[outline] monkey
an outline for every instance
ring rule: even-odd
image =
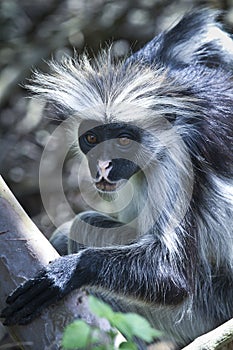
[[[70,238],[64,239],[61,251],[67,254],[53,261],[36,275],[18,287],[7,299],[7,305],[1,314],[6,325],[30,323],[46,307],[64,297],[75,289],[84,288],[101,295],[118,310],[129,311],[133,310],[146,317],[152,326],[163,331],[180,349],[198,336],[214,328],[233,317],[233,229],[232,220],[233,198],[232,176],[233,172],[233,81],[232,77],[233,59],[233,41],[218,20],[219,12],[206,9],[187,12],[178,23],[155,37],[141,49],[127,58],[115,62],[111,56],[111,50],[92,60],[86,55],[73,58],[65,57],[61,63],[50,62],[50,74],[36,72],[30,89],[39,97],[54,105],[65,118],[71,122],[75,145],[90,183],[88,189],[97,195],[97,203],[103,201],[108,211],[92,210],[79,213],[68,227]],[[105,238],[96,243],[95,234]],[[87,240],[79,241],[85,231]],[[51,239],[56,246],[56,235]]]

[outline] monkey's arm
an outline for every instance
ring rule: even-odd
[[[1,317],[5,317],[5,324],[26,324],[41,313],[42,309],[57,301],[73,290],[85,286],[102,287],[122,295],[128,296],[132,296],[150,303],[177,304],[181,302],[188,295],[189,291],[188,282],[182,267],[173,262],[169,261],[168,257],[163,256],[161,261],[161,252],[158,247],[147,247],[138,249],[137,245],[119,248],[87,249],[79,253],[62,257],[52,262],[37,275],[17,288],[7,299],[8,306],[2,312]]]

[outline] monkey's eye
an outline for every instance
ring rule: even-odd
[[[126,137],[121,137],[117,139],[118,144],[122,146],[129,146],[131,144],[132,140]]]
[[[88,143],[92,145],[96,144],[98,141],[97,137],[96,135],[92,133],[87,133],[89,134],[85,135],[85,138],[87,142]]]

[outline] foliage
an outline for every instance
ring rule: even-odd
[[[107,319],[113,329],[111,329],[105,333],[96,327],[90,326],[82,320],[76,320],[66,328],[62,341],[62,345],[65,350],[72,349],[82,349],[105,350],[121,349],[122,350],[137,350],[136,344],[134,342],[134,337],[136,337],[147,342],[151,342],[156,338],[162,335],[161,332],[154,330],[145,318],[133,313],[122,313],[113,311],[110,306],[94,297],[90,295],[89,302],[90,310],[99,317]],[[116,348],[116,338],[119,332],[124,336],[125,340]]]

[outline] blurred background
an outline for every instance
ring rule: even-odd
[[[228,31],[233,32],[233,0],[214,1],[182,0],[175,1],[169,0],[69,0],[0,0],[0,172],[7,183],[26,211],[43,233],[49,237],[53,229],[53,225],[46,214],[40,196],[39,183],[38,178],[41,155],[49,136],[59,123],[52,110],[44,110],[44,105],[28,98],[30,93],[23,87],[34,68],[44,71],[48,69],[46,62],[52,58],[59,61],[64,54],[73,55],[74,47],[77,53],[82,53],[85,49],[91,56],[98,53],[100,49],[112,43],[114,56],[121,57],[135,51],[161,31],[167,28],[186,11],[199,6],[215,8],[223,10],[222,19]],[[77,186],[75,167],[75,160],[68,154],[63,170],[64,174],[64,188],[68,199],[75,212],[82,210],[85,206],[80,196]],[[69,219],[69,215],[60,204],[56,202],[56,193],[53,197],[51,185],[51,199],[50,204],[55,210],[55,215],[63,222]],[[55,155],[52,162],[57,162]]]

